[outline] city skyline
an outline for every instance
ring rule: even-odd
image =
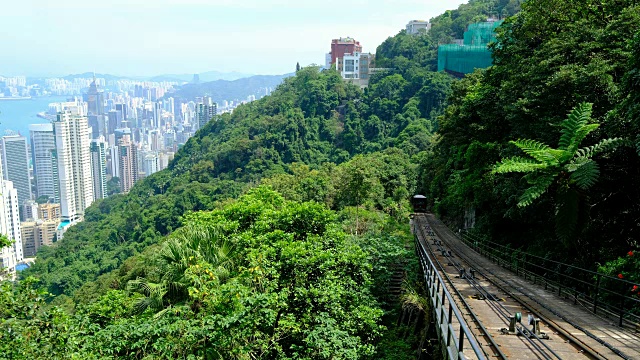
[[[214,70],[224,72],[236,71],[257,74],[282,74],[292,72],[297,61],[304,66],[314,63],[323,65],[328,41],[337,36],[349,36],[359,39],[367,52],[373,52],[382,41],[403,29],[407,21],[415,19],[430,19],[448,9],[456,8],[465,1],[457,0],[408,0],[371,2],[359,1],[345,3],[333,0],[322,3],[310,3],[286,0],[266,2],[250,0],[239,3],[228,0],[215,1],[195,0],[158,0],[151,6],[145,1],[106,0],[101,2],[70,0],[60,4],[37,0],[27,0],[6,6],[10,11],[0,12],[0,20],[6,28],[12,29],[12,36],[0,38],[0,48],[12,49],[12,55],[0,59],[0,74],[6,76],[60,76],[87,71],[125,76],[150,76],[171,73],[198,73]]]

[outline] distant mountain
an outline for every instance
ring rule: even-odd
[[[282,75],[261,75],[253,76],[232,81],[223,80],[219,80],[197,84],[188,84],[178,87],[176,92],[167,94],[167,96],[179,97],[191,100],[204,95],[212,97],[214,101],[234,100],[245,99],[251,95],[255,95],[259,97],[264,94],[265,88],[276,88],[285,78],[295,75],[291,73]]]
[[[209,82],[219,80],[223,80],[232,81],[253,76],[253,74],[248,74],[237,72],[227,72],[209,71],[207,72],[199,73],[200,82]],[[165,81],[191,82],[193,78],[194,74],[166,74],[152,77],[147,80],[152,81],[158,81],[156,82]]]
[[[137,80],[142,78],[138,77],[125,77],[108,74],[105,74],[95,73],[96,78],[103,78],[107,81],[114,80],[129,79],[133,79]],[[86,73],[78,74],[73,74],[65,76],[62,78],[69,81],[78,78],[91,78],[95,75],[94,74],[93,72],[84,72]]]
[[[120,76],[108,74],[95,73],[96,78],[103,78],[108,81],[113,80],[120,80],[124,79],[145,81],[160,82],[165,81],[183,83],[192,81],[194,74],[164,74],[151,77],[139,76]],[[230,72],[208,71],[209,72],[198,73],[201,83],[222,80],[232,81],[253,76],[253,74],[248,74],[237,72]],[[84,72],[86,73],[66,75],[62,78],[66,80],[72,80],[78,78],[91,78],[95,74],[92,72]]]

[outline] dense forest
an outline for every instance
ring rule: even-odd
[[[39,251],[38,259],[17,284],[3,283],[0,297],[0,355],[10,358],[188,358],[395,359],[414,358],[423,347],[395,321],[402,306],[422,306],[413,289],[419,287],[407,223],[409,195],[419,192],[428,196],[433,211],[455,226],[474,223],[473,232],[539,255],[613,273],[624,272],[632,281],[640,281],[636,258],[625,255],[638,247],[640,208],[639,195],[640,6],[630,0],[591,0],[572,2],[557,0],[474,0],[433,19],[431,32],[412,36],[402,31],[377,47],[377,66],[392,69],[375,75],[364,92],[344,82],[336,71],[305,67],[286,80],[271,95],[208,122],[176,155],[169,168],[144,179],[125,195],[114,195],[89,207],[85,221],[68,230],[63,241]],[[438,44],[460,37],[466,25],[490,17],[507,17],[493,45],[494,65],[458,80],[436,70]],[[400,299],[390,295],[389,280],[398,266],[407,277]]]

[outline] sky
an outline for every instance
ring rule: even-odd
[[[396,34],[412,19],[429,19],[449,9],[455,9],[466,0],[328,0],[320,1],[288,0],[16,0],[3,5],[0,14],[0,50],[0,76],[58,76],[92,71],[124,76],[147,76],[182,73],[198,73],[207,71],[238,72],[256,74],[282,74],[292,72],[297,62],[304,66],[314,63],[324,65],[324,53],[330,52],[330,39],[349,36],[360,41],[365,52],[375,52],[377,46],[388,37]]]

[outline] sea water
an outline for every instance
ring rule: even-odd
[[[48,123],[48,120],[37,117],[38,112],[47,112],[49,103],[62,102],[67,101],[67,97],[57,97],[41,97],[24,100],[0,100],[0,136],[5,135],[5,130],[11,130],[16,132],[23,136],[29,138],[29,124],[35,124]]]

